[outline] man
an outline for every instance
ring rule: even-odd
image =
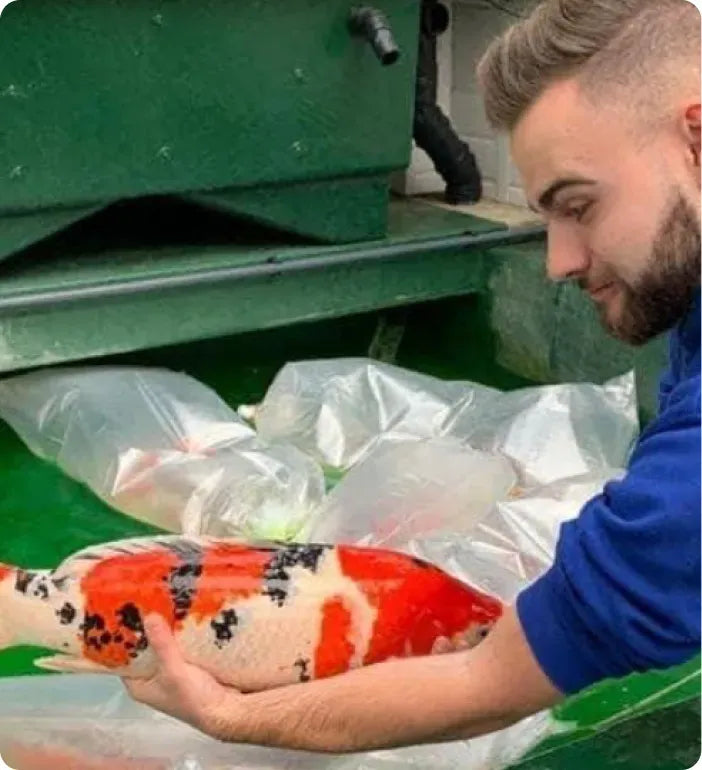
[[[671,329],[670,366],[661,385],[660,414],[641,436],[624,479],[611,483],[562,529],[553,568],[522,593],[484,642],[472,650],[379,664],[332,678],[247,696],[218,685],[212,677],[184,662],[164,622],[148,618],[147,632],[161,667],[149,681],[125,681],[133,697],[171,714],[222,740],[322,751],[346,752],[467,738],[505,727],[601,679],[679,663],[691,658],[700,648],[700,21],[696,9],[684,0],[548,0],[491,46],[478,68],[489,119],[496,128],[509,131],[513,154],[532,206],[544,215],[548,228],[548,272],[554,280],[577,280],[599,308],[604,323],[615,335],[636,345]]]

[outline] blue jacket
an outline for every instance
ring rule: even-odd
[[[606,484],[602,493],[587,503],[576,520],[563,524],[552,569],[521,593],[515,606],[528,641],[544,672],[563,693],[572,694],[597,681],[653,668],[663,668],[686,661],[700,651],[700,422],[700,291],[690,312],[670,336],[670,364],[661,381],[659,415],[640,435],[624,479]]]

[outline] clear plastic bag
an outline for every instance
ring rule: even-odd
[[[480,450],[504,455],[512,460],[523,484],[544,483],[624,465],[638,433],[635,380],[633,371],[600,385],[589,383],[574,383],[526,388],[506,393],[471,382],[449,382],[363,358],[294,362],[281,369],[258,408],[244,407],[242,412],[253,417],[260,436],[268,441],[288,441],[326,465],[349,469],[381,444],[450,436]]]
[[[547,713],[538,714],[509,729],[509,741],[506,730],[468,742],[458,742],[352,755],[331,755],[224,744],[206,737],[187,726],[130,701],[116,679],[77,675],[73,676],[42,676],[0,680],[0,754],[16,770],[174,770],[405,770],[411,768],[438,770],[498,770],[520,756],[537,742],[561,728]]]
[[[511,603],[522,590],[547,570],[553,562],[561,524],[576,517],[585,503],[601,492],[608,481],[621,477],[625,472],[621,469],[610,469],[605,472],[592,473],[523,490],[495,503],[488,512],[469,529],[462,532],[439,533],[412,539],[400,547],[412,554],[438,564],[460,579],[498,597],[504,602]]]
[[[289,540],[295,538],[320,504],[324,494],[324,477],[318,465],[293,447],[281,445],[264,446],[253,437],[209,455],[168,451],[145,453],[134,448],[122,455],[117,480],[106,500],[117,509],[167,530],[189,534]]]
[[[324,477],[316,462],[292,446],[264,444],[252,429],[212,391],[187,375],[158,369],[90,367],[33,372],[0,381],[0,418],[5,419],[36,455],[56,464],[70,477],[82,482],[109,505],[129,515],[174,532],[290,538],[294,536],[324,496]]]
[[[447,433],[445,425],[457,407],[483,409],[500,392],[478,385],[467,389],[463,383],[448,382],[391,365],[360,358],[347,358],[296,362],[283,367],[269,388],[263,401],[252,413],[260,437],[270,440],[290,442],[326,465],[346,469],[354,465],[381,443],[394,443],[421,438],[439,437]],[[245,415],[253,411],[244,407]]]
[[[413,538],[444,532],[459,533],[469,531],[491,508],[498,500],[505,499],[516,485],[517,477],[510,462],[502,456],[476,451],[452,439],[430,439],[380,445],[350,470],[345,477],[328,496],[311,523],[310,539],[320,541],[372,543],[389,547],[403,545]]]

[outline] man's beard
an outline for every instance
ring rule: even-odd
[[[622,309],[618,319],[607,319],[605,305],[601,310],[601,317],[604,325],[614,336],[632,345],[641,345],[660,334],[669,330],[685,316],[691,305],[696,291],[700,284],[700,224],[693,207],[680,194],[654,241],[648,268],[633,286],[622,282],[618,284],[622,293]]]

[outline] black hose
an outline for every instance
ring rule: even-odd
[[[445,200],[451,204],[477,202],[482,196],[482,180],[476,159],[468,145],[458,137],[450,122],[437,103],[437,72],[436,39],[449,26],[448,10],[437,0],[422,0],[422,20],[420,32],[413,133],[415,142],[431,159],[437,171],[446,183]]]

